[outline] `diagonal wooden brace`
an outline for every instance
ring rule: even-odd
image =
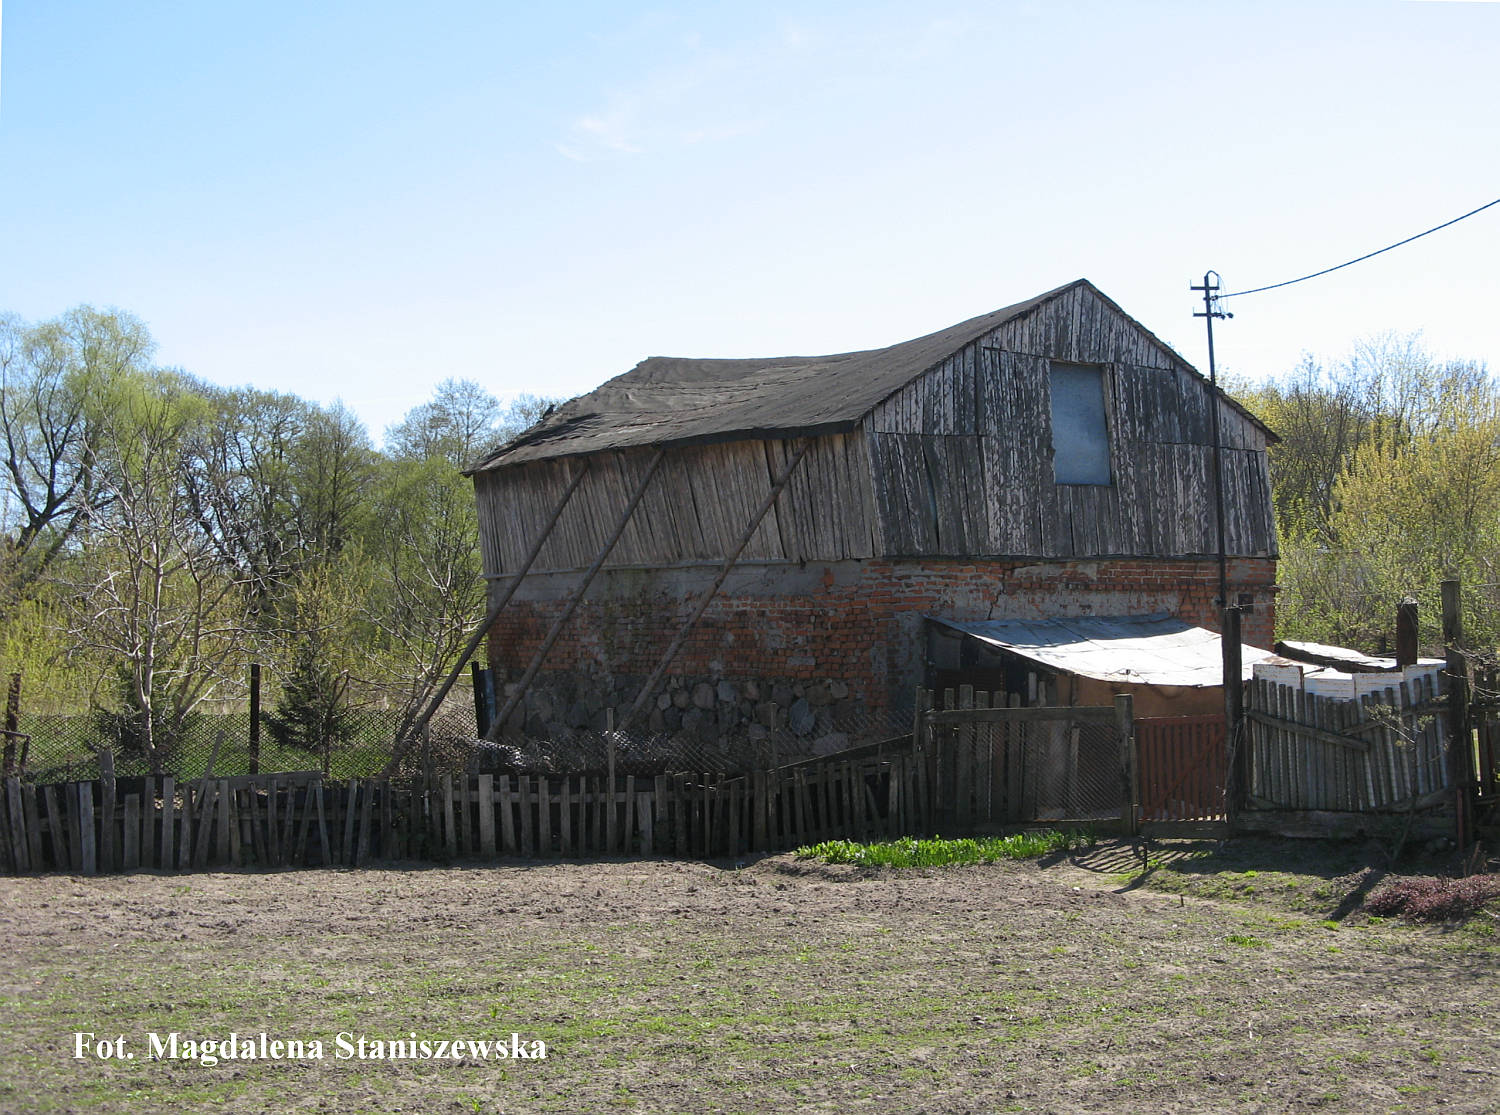
[[[754,535],[760,524],[788,483],[794,471],[808,452],[812,444],[810,440],[796,451],[774,484],[770,492],[752,515],[737,544],[722,564],[717,577],[700,599],[693,613],[677,632],[650,676],[642,686],[634,702],[618,725],[619,730],[625,731],[637,720],[650,696],[681,648],[688,634],[702,616]]]
[[[575,611],[599,570],[608,558],[633,515],[663,459],[665,451],[658,449],[629,502],[617,522],[611,535],[599,552],[577,589],[571,596],[563,612],[557,617],[543,642],[534,655],[518,685],[492,723],[486,737],[491,742],[498,741],[506,721],[521,703],[550,651]]]

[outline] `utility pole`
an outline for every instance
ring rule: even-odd
[[[1203,293],[1204,311],[1193,314],[1206,320],[1209,368],[1211,389],[1210,408],[1211,434],[1212,438],[1219,589],[1218,608],[1223,609],[1231,606],[1228,597],[1226,540],[1220,420],[1220,393],[1217,385],[1214,347],[1213,322],[1215,318],[1232,318],[1233,315],[1219,309],[1218,292],[1221,288],[1221,277],[1212,270],[1205,272],[1202,286],[1191,286],[1190,290]]]

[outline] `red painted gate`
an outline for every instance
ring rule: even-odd
[[[1225,718],[1221,715],[1139,718],[1134,721],[1138,760],[1138,787],[1143,821],[1211,821],[1224,819],[1227,760],[1225,741]]]

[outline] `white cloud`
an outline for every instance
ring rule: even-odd
[[[643,73],[633,84],[605,92],[602,106],[574,118],[553,148],[565,157],[582,162],[646,154],[709,142],[722,142],[759,131],[767,122],[758,115],[746,115],[745,82],[755,82],[783,56],[806,48],[807,35],[789,37],[785,30],[778,38],[731,51],[704,48],[701,36],[693,32],[677,40],[689,53],[685,59]]]

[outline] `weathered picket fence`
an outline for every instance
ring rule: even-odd
[[[1420,677],[1353,700],[1320,697],[1260,679],[1251,683],[1247,695],[1250,755],[1248,809],[1364,813],[1402,812],[1442,805],[1452,796],[1445,703],[1432,678]]]
[[[411,783],[366,778],[329,783],[313,772],[174,782],[173,778],[89,781],[37,786],[6,778],[0,800],[0,864],[10,872],[67,871],[84,874],[125,870],[200,870],[216,867],[274,868],[303,865],[360,865],[374,860],[621,855],[731,856],[841,837],[867,839],[924,831],[934,824],[929,765],[907,742],[896,741],[785,767],[736,776],[680,773],[641,777],[580,774],[450,774]]]

